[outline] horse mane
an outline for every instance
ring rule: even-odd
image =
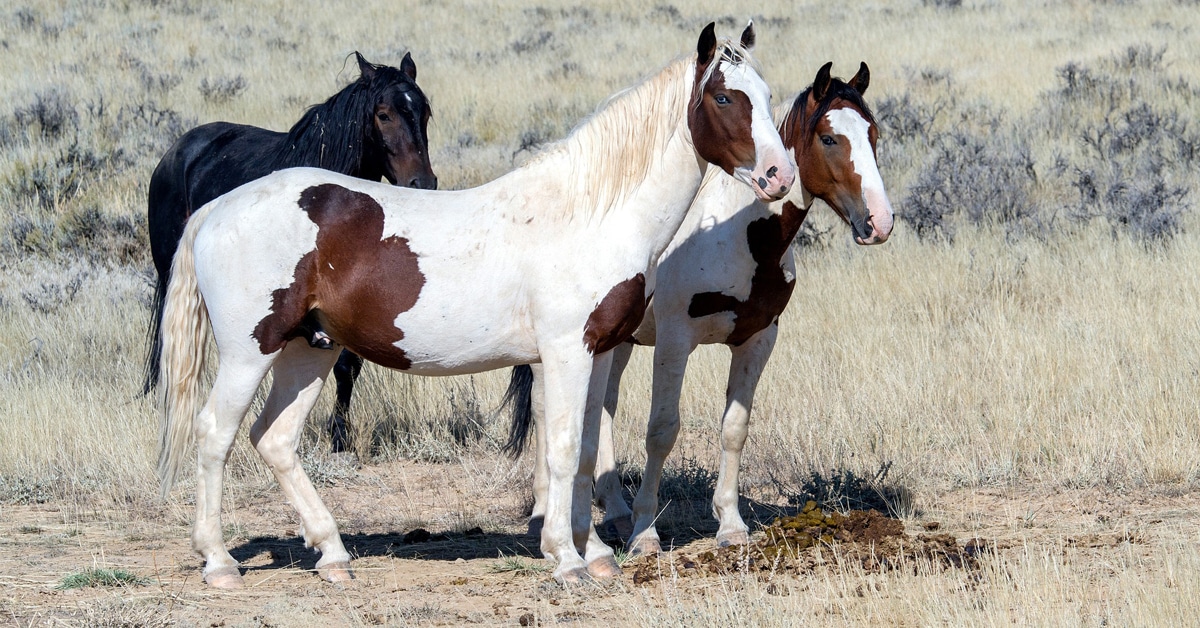
[[[528,165],[534,164],[554,155],[565,155],[573,170],[567,178],[572,187],[561,205],[563,215],[569,218],[576,215],[601,217],[639,187],[646,179],[657,158],[662,155],[686,110],[693,93],[709,80],[720,60],[736,63],[753,63],[748,50],[730,40],[720,40],[712,63],[699,84],[694,84],[695,55],[681,57],[671,62],[657,74],[611,96],[592,114],[584,119],[564,138],[546,146]]]
[[[364,156],[364,141],[374,114],[374,106],[381,92],[392,85],[399,84],[418,90],[416,83],[400,70],[391,66],[371,64],[375,70],[373,78],[369,79],[361,75],[323,103],[311,106],[288,132],[286,142],[281,145],[281,160],[289,166],[315,166],[346,174],[355,174],[361,170]]]
[[[840,99],[847,101],[859,109],[870,124],[876,125],[875,117],[859,92],[841,79],[832,77],[824,96],[811,113],[804,111],[812,90],[811,84],[798,94],[793,101],[790,111],[785,116],[778,129],[787,149],[792,147],[792,139],[796,125],[800,123],[803,115],[804,131],[808,134],[814,133],[819,121],[829,110],[835,100]],[[776,113],[778,118],[779,112],[778,107]]]

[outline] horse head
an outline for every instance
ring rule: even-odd
[[[416,67],[410,54],[406,53],[399,68],[373,64],[355,52],[361,75],[360,80],[366,82],[373,106],[366,144],[383,153],[384,170],[383,175],[391,183],[419,189],[435,189],[438,183],[429,160],[427,125],[432,113],[427,98],[416,83]]]
[[[893,225],[893,210],[886,193],[876,160],[878,127],[862,96],[869,84],[869,68],[862,62],[858,73],[847,82],[830,76],[831,62],[820,68],[811,87],[798,96],[781,130],[785,143],[794,150],[802,185],[807,194],[822,199],[851,227],[856,242],[862,245],[882,243],[888,239]]]
[[[754,67],[749,55],[754,45],[755,35],[752,22],[743,31],[739,45],[725,40],[719,44],[714,33],[714,24],[710,23],[702,32],[698,40],[695,85],[688,111],[688,126],[698,155],[751,187],[762,201],[776,200],[786,195],[794,180],[795,168],[771,119],[770,90]]]

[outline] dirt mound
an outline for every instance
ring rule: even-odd
[[[717,575],[738,572],[807,572],[829,563],[857,564],[867,572],[884,571],[925,562],[944,568],[978,568],[978,554],[988,546],[976,538],[960,546],[956,538],[949,534],[919,534],[914,537],[905,533],[903,521],[889,518],[874,510],[853,510],[844,515],[837,512],[824,513],[814,501],[808,501],[800,514],[778,518],[764,530],[765,536],[747,545],[722,548],[693,555],[681,554],[668,561],[653,557],[639,560],[634,569],[634,582],[638,584],[658,579],[665,573],[683,576]]]

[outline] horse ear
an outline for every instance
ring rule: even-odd
[[[697,46],[698,59],[697,60],[697,67],[705,66],[713,59],[716,49],[715,22],[710,22],[702,31],[699,38]]]
[[[410,79],[414,81],[416,80],[417,71],[415,63],[412,59],[411,53],[406,53],[401,63],[400,68],[403,73]]]
[[[852,87],[861,94],[865,93],[869,85],[870,79],[870,74],[868,66],[864,62],[860,62],[860,67],[857,74],[848,82],[848,85]]]
[[[813,83],[811,92],[814,100],[818,102],[824,98],[830,82],[830,73],[833,62],[826,62],[818,71]]]
[[[742,47],[748,51],[752,51],[755,45],[756,38],[752,18],[741,35],[740,42]]]
[[[361,77],[366,80],[370,80],[374,78],[376,70],[375,66],[366,60],[360,53],[356,51],[355,54],[357,62],[359,66]]]

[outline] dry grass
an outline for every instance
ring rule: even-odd
[[[1032,213],[1010,221],[969,218],[993,207],[946,204],[950,238],[919,238],[913,223],[901,222],[886,247],[855,248],[823,209],[813,216],[825,236],[799,258],[800,280],[756,404],[743,487],[757,503],[780,505],[820,493],[834,502],[872,492],[911,523],[955,511],[947,495],[1020,488],[1034,505],[1067,490],[1167,498],[1192,491],[1200,478],[1200,358],[1195,349],[1200,333],[1200,237],[1192,211],[1200,184],[1196,162],[1149,146],[1122,152],[1095,133],[1138,134],[1125,115],[1143,102],[1182,121],[1182,137],[1193,142],[1200,113],[1200,16],[1193,2],[913,2],[758,6],[758,57],[778,100],[805,86],[824,60],[846,75],[865,59],[873,72],[867,101],[882,107],[881,165],[898,213],[915,210],[921,184],[945,180],[933,158],[953,133],[981,144],[997,168],[1033,165],[1025,193]],[[560,136],[606,97],[691,47],[700,26],[715,18],[722,33],[735,34],[747,18],[725,3],[653,4],[613,0],[585,8],[560,2],[373,3],[350,10],[308,0],[287,3],[54,1],[17,3],[0,11],[0,94],[0,370],[0,503],[9,508],[54,508],[58,525],[151,518],[186,538],[188,483],[166,504],[157,502],[153,470],[157,417],[149,400],[137,398],[150,286],[143,199],[148,173],[174,137],[194,123],[224,119],[283,129],[354,76],[351,51],[391,65],[411,50],[433,107],[432,162],[444,188],[473,186],[521,163],[539,143]],[[1195,515],[1141,545],[1116,547],[1097,562],[1064,544],[1070,525],[996,555],[979,577],[925,570],[866,575],[849,569],[767,583],[730,576],[698,583],[679,581],[582,600],[600,609],[635,602],[631,624],[790,624],[799,614],[838,624],[1197,624]],[[315,417],[303,446],[306,465],[324,490],[348,486],[370,496],[399,495],[386,512],[393,526],[456,530],[511,527],[509,516],[475,509],[481,495],[521,495],[529,466],[499,460],[496,443],[505,426],[489,417],[507,374],[419,380],[368,366],[353,408],[356,453],[369,467],[356,471],[327,456]],[[714,469],[726,351],[709,347],[694,354],[684,390],[684,434],[675,459]],[[1183,230],[1161,241],[1114,220],[1119,202],[1090,208],[1083,199],[1082,171],[1089,169],[1101,191],[1136,187],[1149,175],[1185,192],[1171,206]],[[640,423],[649,411],[649,351],[638,350],[627,373],[618,438],[619,457],[634,469],[642,463]],[[467,480],[434,514],[417,485],[386,486],[370,479],[371,464],[434,463]],[[0,595],[0,616],[113,624],[132,609],[150,618],[171,596],[125,603],[102,598],[83,610],[58,615]],[[259,503],[276,488],[243,438],[233,454],[230,504]],[[350,623],[460,620],[451,611],[391,596],[391,610],[345,612]],[[1115,100],[1070,91],[1063,69],[1072,63],[1127,87]],[[664,514],[669,530],[710,526],[702,508]],[[538,622],[573,617],[538,593]],[[1162,57],[1119,66],[1133,47]],[[676,462],[679,485],[706,481]],[[988,527],[986,511],[957,528]],[[314,414],[323,418],[333,406],[328,390]]]

